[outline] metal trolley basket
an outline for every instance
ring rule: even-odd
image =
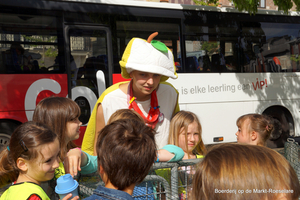
[[[191,159],[178,162],[170,163],[163,162],[155,163],[149,173],[141,184],[136,187],[133,193],[134,199],[141,200],[152,199],[159,200],[188,199],[188,194],[191,188],[192,179],[195,165],[203,159]],[[79,191],[81,198],[87,197],[93,194],[93,190],[99,185],[105,185],[97,173],[88,175],[82,175],[78,177],[79,186]],[[159,173],[160,170],[165,172],[163,173]]]

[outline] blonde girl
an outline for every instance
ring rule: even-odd
[[[184,154],[183,159],[190,159],[203,158],[206,153],[206,149],[202,140],[202,128],[198,118],[194,113],[187,111],[178,111],[172,119],[170,125],[170,129],[168,141],[169,145],[173,145],[179,147],[183,150]],[[187,181],[185,179],[179,179],[179,184],[180,186],[178,192],[180,199],[186,199],[188,194],[182,183]],[[160,169],[156,170],[156,174],[163,177],[167,180],[171,180],[170,169]],[[185,167],[182,167],[178,170],[187,173],[182,176],[186,177],[186,175],[193,174],[193,169],[189,166]]]
[[[247,114],[238,118],[236,123],[238,128],[238,130],[236,133],[237,138],[237,142],[240,143],[255,145],[265,146],[267,141],[271,134],[274,128],[274,127],[269,117],[265,116],[266,115],[254,114]]]
[[[185,153],[183,159],[185,159],[202,158],[206,153],[206,149],[203,142],[201,135],[202,135],[202,128],[200,122],[198,118],[194,113],[187,111],[180,111],[172,118],[170,126],[169,138],[168,143],[179,147],[182,148]]]
[[[26,122],[18,127],[12,134],[9,145],[0,153],[0,187],[5,185],[11,182],[15,183],[5,191],[0,198],[2,200],[18,199],[19,200],[50,200],[50,199],[40,186],[42,182],[51,180],[54,176],[55,170],[59,165],[60,158],[59,157],[60,153],[59,141],[56,134],[48,127],[40,123],[30,122]],[[63,200],[68,199],[73,195],[69,194]],[[79,199],[78,195],[71,200]]]

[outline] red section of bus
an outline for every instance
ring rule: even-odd
[[[122,74],[113,74],[113,84],[124,81],[128,81],[131,79],[125,79],[120,75]]]
[[[27,121],[28,121],[26,115],[24,111],[16,111],[4,112],[0,111],[0,119],[8,119],[16,121],[23,123]]]
[[[0,75],[0,119],[11,119],[23,122],[27,121],[25,111],[33,111],[36,104],[43,98],[50,96],[58,96],[67,97],[68,91],[67,78],[66,74],[8,74]],[[49,80],[55,82],[60,85],[60,93],[56,94],[48,89],[47,91],[46,88],[51,88],[51,86],[47,85],[34,84],[35,82],[40,80]],[[25,99],[27,93],[27,101],[36,101],[34,107],[25,109]],[[30,91],[28,90],[30,87]]]
[[[73,141],[77,146],[81,147],[82,143],[86,128],[86,126],[81,126],[80,129],[80,134],[78,139]]]

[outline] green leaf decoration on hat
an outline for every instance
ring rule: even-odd
[[[163,43],[155,40],[152,40],[151,43],[152,46],[158,50],[163,52],[166,53],[168,52],[167,46]]]

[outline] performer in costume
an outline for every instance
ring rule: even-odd
[[[120,62],[122,77],[127,79],[131,77],[131,81],[118,83],[113,85],[104,91],[98,100],[91,115],[84,137],[81,149],[90,154],[94,154],[94,146],[97,136],[100,131],[106,124],[111,114],[120,109],[126,108],[133,109],[142,116],[146,124],[155,129],[157,133],[155,138],[158,149],[163,147],[168,143],[169,126],[172,116],[179,111],[178,98],[178,92],[173,86],[165,81],[170,77],[176,79],[177,75],[172,52],[162,43],[153,39],[158,33],[156,32],[149,36],[148,41],[138,38],[133,38],[128,44],[125,50],[121,61]]]

